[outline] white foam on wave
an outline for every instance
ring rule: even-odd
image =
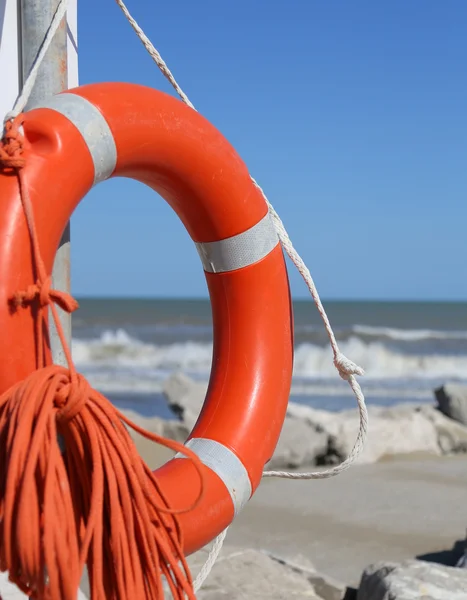
[[[467,340],[467,331],[447,331],[423,329],[412,330],[410,329],[400,329],[385,327],[377,327],[362,325],[354,325],[351,330],[356,334],[371,337],[384,337],[395,340],[406,341],[414,341],[435,339],[438,340]]]
[[[388,379],[401,378],[405,379],[420,378],[462,378],[467,376],[467,354],[414,354],[401,352],[390,348],[378,341],[368,343],[356,337],[352,337],[340,344],[341,351],[353,361],[364,368],[367,379]],[[295,363],[295,373],[311,377],[331,375],[334,368],[330,360],[330,348],[323,349],[312,344],[303,344],[296,350]]]
[[[174,343],[167,345],[157,345],[143,342],[131,337],[123,329],[115,331],[105,331],[100,338],[89,340],[74,339],[72,347],[73,357],[78,367],[118,366],[164,370],[172,370],[176,369],[198,371],[209,370],[211,365],[212,345],[193,342]]]
[[[91,370],[95,373],[101,371],[118,375],[119,371],[155,378],[176,370],[207,376],[211,368],[212,352],[212,344],[208,343],[186,342],[161,345],[146,343],[131,337],[122,329],[115,331],[107,331],[98,339],[86,340],[74,339],[73,344],[73,356],[78,368],[86,370]],[[417,354],[405,353],[384,345],[381,341],[366,342],[355,335],[340,344],[342,352],[365,369],[367,379],[410,379],[463,378],[467,377],[467,346],[465,354]],[[323,347],[309,343],[302,343],[295,350],[294,375],[299,378],[312,379],[336,378],[336,374],[329,346]]]

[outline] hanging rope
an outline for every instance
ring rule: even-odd
[[[337,475],[351,465],[359,455],[364,445],[368,426],[368,416],[363,393],[355,375],[364,376],[364,370],[341,353],[329,320],[310,272],[303,260],[295,249],[285,228],[279,216],[267,198],[263,190],[252,176],[252,181],[263,197],[267,205],[283,248],[298,270],[304,280],[322,319],[330,341],[334,359],[334,364],[340,376],[348,382],[356,398],[360,416],[360,426],[356,441],[353,448],[346,461],[324,472],[303,473],[265,472],[265,476],[317,479]],[[163,59],[136,21],[131,15],[123,0],[115,0],[119,6],[142,43],[161,71],[171,84],[184,103],[196,111],[194,106],[182,89]]]
[[[318,310],[323,322],[330,341],[335,366],[340,376],[348,382],[356,398],[360,418],[359,427],[355,443],[348,457],[340,464],[326,470],[303,473],[284,471],[265,471],[262,476],[292,479],[322,479],[335,476],[347,469],[354,463],[364,447],[368,428],[368,415],[363,393],[355,375],[364,376],[364,370],[341,353],[328,317],[323,306],[310,272],[303,260],[295,249],[279,216],[267,198],[263,190],[252,176],[252,181],[263,196],[275,225],[282,246],[303,278]],[[130,13],[123,0],[115,0],[138,37],[163,74],[171,84],[184,103],[196,111],[193,104],[184,92],[160,54]],[[215,541],[205,564],[195,581],[195,589],[199,589],[207,577],[219,554],[225,537],[224,531]]]
[[[86,381],[75,369],[55,304],[72,313],[79,305],[70,295],[53,289],[40,252],[33,211],[24,169],[23,140],[20,130],[24,119],[21,114],[6,123],[4,139],[0,144],[0,171],[17,173],[20,196],[31,242],[36,282],[11,298],[12,309],[20,310],[30,306],[36,313],[35,326],[37,370],[0,396],[0,569],[9,571],[9,577],[25,593],[38,600],[76,600],[83,567],[87,564],[92,600],[122,599],[155,600],[164,598],[162,576],[166,579],[173,598],[195,600],[193,584],[183,552],[183,538],[177,515],[194,508],[203,495],[202,463],[194,453],[181,444],[147,432],[132,423]],[[147,438],[191,458],[200,476],[200,491],[194,504],[182,510],[173,510],[159,487],[157,479],[140,457],[125,425]],[[69,368],[47,363],[46,314],[50,307]],[[66,451],[62,455],[57,436],[63,439]]]

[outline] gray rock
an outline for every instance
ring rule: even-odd
[[[359,463],[374,463],[386,457],[401,454],[423,453],[432,454],[440,454],[435,427],[433,423],[417,410],[410,406],[401,405],[387,408],[372,406],[368,407],[369,419],[369,428],[367,442],[363,451],[358,460]],[[338,448],[342,457],[348,455],[354,443],[358,429],[359,419],[357,411],[346,411],[339,414],[338,419],[338,428],[335,436]]]
[[[373,463],[390,456],[416,454],[440,455],[467,452],[467,427],[447,417],[434,407],[403,404],[391,407],[370,406],[368,410],[370,421],[367,444],[357,463]],[[336,463],[346,458],[353,447],[359,424],[359,417],[356,410],[333,413],[290,402],[288,408],[287,415],[274,456],[267,465],[268,469],[291,469]],[[164,390],[170,407],[179,418],[184,427],[177,428],[172,424],[168,427],[179,441],[184,441],[197,420],[206,392],[206,384],[195,382],[182,374],[175,374],[166,382]]]
[[[459,559],[458,560],[455,566],[459,568],[467,569],[467,534],[463,544],[463,552]]]
[[[198,417],[205,398],[207,387],[205,383],[196,382],[191,379],[182,373],[176,373],[169,378],[165,383],[163,390],[164,395],[166,396],[169,407],[180,420],[191,429],[194,427]]]
[[[302,420],[321,431],[326,431],[332,434],[337,434],[337,425],[336,416],[344,413],[338,413],[317,409],[304,405],[292,402],[289,402],[287,412],[287,416],[293,418]]]
[[[273,457],[267,464],[267,469],[275,469],[279,468],[292,469],[316,464],[317,457],[326,453],[328,446],[328,435],[316,425],[310,424],[303,420],[291,417],[287,417],[283,426],[278,444]]]
[[[432,422],[435,428],[438,446],[442,455],[465,453],[467,452],[467,427],[460,423],[451,419],[443,414],[433,406],[423,406],[418,409],[424,416]]]
[[[461,556],[456,565],[457,568],[467,569],[467,552]]]
[[[161,420],[163,421],[162,431],[161,436],[174,440],[181,443],[185,442],[191,430],[183,423],[174,420],[168,421]]]
[[[0,575],[0,600],[28,600],[29,596],[28,596],[18,589],[16,585],[10,582],[8,578],[8,573],[2,572]],[[85,594],[80,588],[78,594],[77,600],[88,600],[88,593]]]
[[[359,463],[374,463],[386,457],[401,454],[424,453],[439,455],[441,451],[438,442],[438,434],[435,422],[413,405],[400,405],[388,408],[373,406],[368,407],[369,419],[369,428],[366,446],[358,460]],[[328,444],[327,453],[317,458],[320,464],[331,464],[346,458],[351,450],[355,441],[359,425],[359,416],[356,410],[345,411],[334,413],[314,409],[304,406],[297,407],[290,404],[289,411],[295,416],[299,416],[311,426],[328,435]]]
[[[346,586],[325,574],[317,572],[313,564],[304,557],[299,555],[292,558],[281,557],[273,553],[267,551],[263,551],[271,558],[280,564],[284,565],[290,570],[304,576],[312,585],[315,594],[324,600],[343,600],[346,592]]]
[[[458,384],[446,384],[435,390],[435,396],[438,403],[439,410],[448,417],[465,425],[467,425],[467,386]]]
[[[368,406],[369,428],[366,446],[357,462],[362,463],[373,463],[390,456],[416,454],[444,455],[467,452],[467,427],[448,418],[434,407],[408,404],[402,404],[391,407]],[[354,443],[359,424],[359,416],[355,410],[330,413],[313,409],[305,406],[292,408],[293,414],[300,417],[319,431],[327,433],[329,437],[328,452],[318,462],[325,465],[347,457]]]
[[[295,571],[284,564],[280,563],[264,553],[256,550],[237,550],[231,548],[223,552],[197,596],[198,600],[290,600],[294,599],[323,600],[334,600],[333,598],[319,595],[304,574]],[[193,574],[197,574],[197,569],[193,567]]]
[[[150,417],[150,418],[142,416],[135,411],[125,410],[125,415],[133,422],[137,425],[150,432],[160,436],[175,440],[183,443],[187,438],[190,432],[190,428],[184,423],[175,419],[171,420],[167,420],[157,417]],[[134,439],[135,435],[131,429],[129,431]]]
[[[467,600],[467,571],[434,563],[412,560],[401,563],[377,563],[368,567],[363,574],[356,600]]]
[[[8,573],[1,572],[0,575],[0,600],[28,600],[28,596],[19,590],[16,585],[9,581]]]

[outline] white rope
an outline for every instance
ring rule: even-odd
[[[363,393],[355,375],[364,375],[364,370],[341,353],[328,317],[323,306],[310,272],[303,260],[295,249],[279,216],[256,181],[252,178],[253,182],[262,194],[269,207],[269,211],[274,221],[275,227],[282,245],[289,257],[300,273],[306,284],[322,319],[331,344],[334,360],[334,364],[341,377],[348,382],[356,398],[360,417],[359,430],[353,447],[347,458],[341,463],[327,470],[307,472],[263,471],[263,477],[274,477],[292,479],[323,479],[335,476],[349,468],[361,452],[364,446],[368,428],[368,415]]]
[[[69,0],[61,0],[58,6],[45,36],[42,44],[36,56],[30,71],[12,110],[8,112],[4,119],[4,123],[18,116],[24,109],[32,92],[38,73],[47,51],[48,50],[59,27],[61,22],[65,16],[67,11]]]
[[[217,536],[213,543],[212,547],[206,560],[203,566],[197,576],[194,582],[193,586],[195,593],[201,588],[204,582],[207,578],[213,567],[219,555],[223,545],[228,530],[228,526],[222,533]]]
[[[284,471],[265,471],[262,476],[292,479],[322,479],[335,476],[348,469],[362,451],[365,443],[368,427],[368,415],[363,393],[355,375],[364,375],[364,370],[342,354],[339,349],[337,341],[309,270],[294,247],[280,218],[257,182],[252,176],[253,183],[261,193],[267,204],[282,246],[300,273],[306,284],[322,319],[331,344],[334,360],[334,364],[341,377],[348,382],[356,398],[358,407],[360,420],[359,429],[354,446],[346,459],[340,464],[327,470],[301,473]],[[140,40],[163,74],[171,84],[184,103],[196,110],[186,94],[185,94],[160,54],[131,15],[123,0],[116,1]],[[200,588],[208,576],[220,553],[227,532],[227,528],[216,538],[205,563],[195,581],[195,592]]]
[[[144,32],[132,16],[122,0],[116,0],[117,3],[144,46],[163,74],[169,81],[185,104],[194,109],[195,110],[194,106],[178,84],[170,70],[160,54],[147,37]]]

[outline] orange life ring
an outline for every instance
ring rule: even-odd
[[[197,246],[206,275],[212,305],[214,332],[213,362],[208,392],[201,414],[186,444],[200,457],[205,466],[205,494],[196,509],[180,516],[186,555],[202,547],[228,526],[259,485],[264,465],[273,455],[285,417],[292,376],[293,355],[292,310],[284,257],[264,199],[252,183],[246,167],[233,148],[209,122],[176,99],[152,89],[131,84],[109,83],[84,86],[56,96],[26,114],[24,126],[26,166],[24,171],[33,207],[41,250],[47,268],[50,273],[61,235],[76,206],[94,185],[112,176],[126,176],[147,184],[163,196],[179,216]],[[35,280],[29,238],[15,175],[0,174],[0,251],[0,393],[35,370],[34,311],[8,311],[9,301],[16,291],[24,289]],[[199,491],[199,476],[190,461],[177,456],[155,472],[171,507],[184,508],[195,500]]]

